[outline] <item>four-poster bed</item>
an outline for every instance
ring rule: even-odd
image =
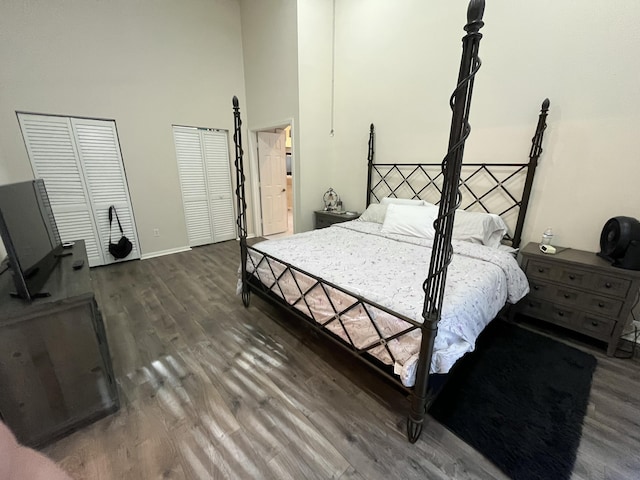
[[[433,231],[425,238],[403,236],[375,222],[350,222],[248,247],[243,155],[238,98],[233,99],[235,127],[234,136],[236,157],[238,230],[241,252],[239,289],[244,305],[248,307],[252,292],[287,309],[413,396],[407,429],[409,441],[415,442],[420,435],[426,410],[435,393],[429,382],[437,373],[446,373],[456,360],[473,349],[477,336],[507,303],[513,303],[527,293],[528,285],[513,256],[498,249],[456,240],[455,211],[489,211],[493,206],[490,199],[498,193],[502,199],[497,212],[507,220],[517,213],[517,219],[509,237],[512,247],[518,247],[546,123],[549,100],[543,102],[528,162],[520,164],[466,164],[462,164],[464,145],[470,131],[468,120],[474,77],[480,65],[478,55],[484,0],[470,0],[458,84],[451,98],[453,114],[448,152],[441,164],[380,164],[374,162],[374,126],[370,128],[368,162],[367,206],[402,195],[419,202],[430,195],[438,193],[437,207],[417,206],[432,214]],[[344,256],[328,255],[326,250],[339,242]],[[406,209],[388,206],[387,218]],[[368,245],[370,257],[359,254],[364,245]],[[368,263],[378,270],[366,270]]]

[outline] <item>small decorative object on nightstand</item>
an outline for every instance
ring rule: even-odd
[[[348,212],[339,213],[328,211],[315,211],[314,213],[315,217],[314,228],[319,229],[324,228],[336,223],[340,223],[357,219],[361,215],[356,212]]]
[[[332,188],[328,188],[330,189],[323,195],[324,209],[326,211],[333,211],[337,210],[337,205],[340,200],[338,195]]]
[[[630,313],[640,289],[640,271],[627,270],[614,267],[594,253],[573,249],[558,249],[556,255],[549,255],[541,252],[538,243],[529,243],[521,252],[521,265],[529,280],[531,292],[516,306],[517,311],[534,318],[546,321],[600,340],[608,342],[607,355],[613,356],[622,332],[628,321]]]

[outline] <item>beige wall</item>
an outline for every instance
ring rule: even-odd
[[[15,111],[115,119],[117,127],[142,250],[145,255],[186,246],[187,240],[171,125],[175,124],[232,129],[231,96],[236,93],[243,102],[244,84],[239,3],[235,0],[108,0],[32,0],[28,1],[1,2],[0,10],[0,162],[1,181],[10,182],[33,178],[16,117]],[[153,228],[159,229],[160,237],[153,237]]]
[[[297,9],[296,0],[240,0],[245,81],[246,89],[246,109],[243,113],[244,124],[248,130],[261,129],[293,123],[294,147],[297,143],[298,106]],[[246,135],[243,140],[244,151],[248,153],[244,160],[250,174],[257,169],[255,142],[250,142]],[[249,219],[249,230],[253,232],[252,215]],[[248,187],[246,195],[251,196],[252,191]],[[254,204],[249,200],[249,211]],[[296,174],[302,171],[294,166]]]
[[[299,231],[310,230],[313,226],[313,211],[323,207],[322,198],[324,193],[337,179],[331,176],[331,160],[333,155],[334,139],[329,136],[331,121],[331,66],[332,44],[332,0],[298,0],[298,43],[299,83],[299,106],[300,112],[298,144],[300,174],[299,185],[300,195],[296,194],[296,207],[297,227]]]
[[[609,4],[546,0],[533,3],[509,0],[495,0],[487,4],[480,53],[483,65],[477,78],[471,114],[472,131],[465,153],[466,161],[526,161],[541,101],[548,96],[551,101],[549,125],[525,229],[525,240],[538,241],[547,225],[556,231],[556,244],[597,251],[601,228],[610,216],[625,215],[639,217],[640,144],[636,140],[640,115],[640,96],[638,92],[640,35],[635,24],[640,15],[640,3],[635,0],[622,0]],[[446,152],[450,114],[447,101],[456,81],[467,2],[404,0],[400,3],[383,0],[350,0],[337,2],[336,133],[332,155],[332,182],[349,209],[365,207],[367,129],[373,121],[377,131],[377,158],[381,161],[440,161]]]

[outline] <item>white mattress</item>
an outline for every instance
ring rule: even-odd
[[[424,298],[422,285],[427,275],[431,254],[431,240],[399,235],[380,233],[381,224],[353,221],[280,239],[261,242],[252,247],[407,317],[421,323]],[[515,303],[529,292],[527,279],[511,254],[477,244],[453,241],[454,255],[448,270],[444,301],[430,369],[431,373],[447,373],[457,360],[474,349],[477,336],[507,302]],[[379,340],[379,336],[361,305],[336,318],[333,306],[339,311],[354,303],[353,298],[336,289],[316,287],[302,301],[298,285],[303,292],[314,286],[314,279],[298,274],[285,273],[273,291],[300,310],[320,323],[328,322],[326,328],[360,348],[364,348]],[[414,386],[421,335],[420,330],[415,330],[369,351],[385,364],[392,365],[405,386]],[[385,337],[404,330],[411,325],[381,310],[368,306],[367,311]],[[257,273],[263,283],[270,285],[285,269],[284,265],[272,263],[270,268],[264,261],[259,267]],[[263,255],[249,250],[254,263],[258,264]],[[248,259],[247,270],[253,273],[253,264]],[[386,347],[394,354],[394,363]]]

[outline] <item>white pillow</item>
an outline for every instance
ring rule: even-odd
[[[438,215],[438,206],[425,206],[395,204],[391,203],[388,206],[381,232],[412,236],[430,239],[434,238],[434,230],[433,223]]]
[[[358,221],[363,221],[377,223],[381,224],[384,223],[388,205],[376,204],[370,204],[367,208],[361,215],[358,219]]]
[[[462,240],[484,245],[493,248],[498,248],[508,229],[502,218],[498,215],[478,212],[470,212],[463,210],[457,210],[455,216],[453,232],[453,238],[457,240]]]
[[[385,205],[395,204],[400,205],[413,205],[420,206],[427,205],[425,201],[418,199],[408,199],[389,197],[383,197],[380,202],[380,204]]]

